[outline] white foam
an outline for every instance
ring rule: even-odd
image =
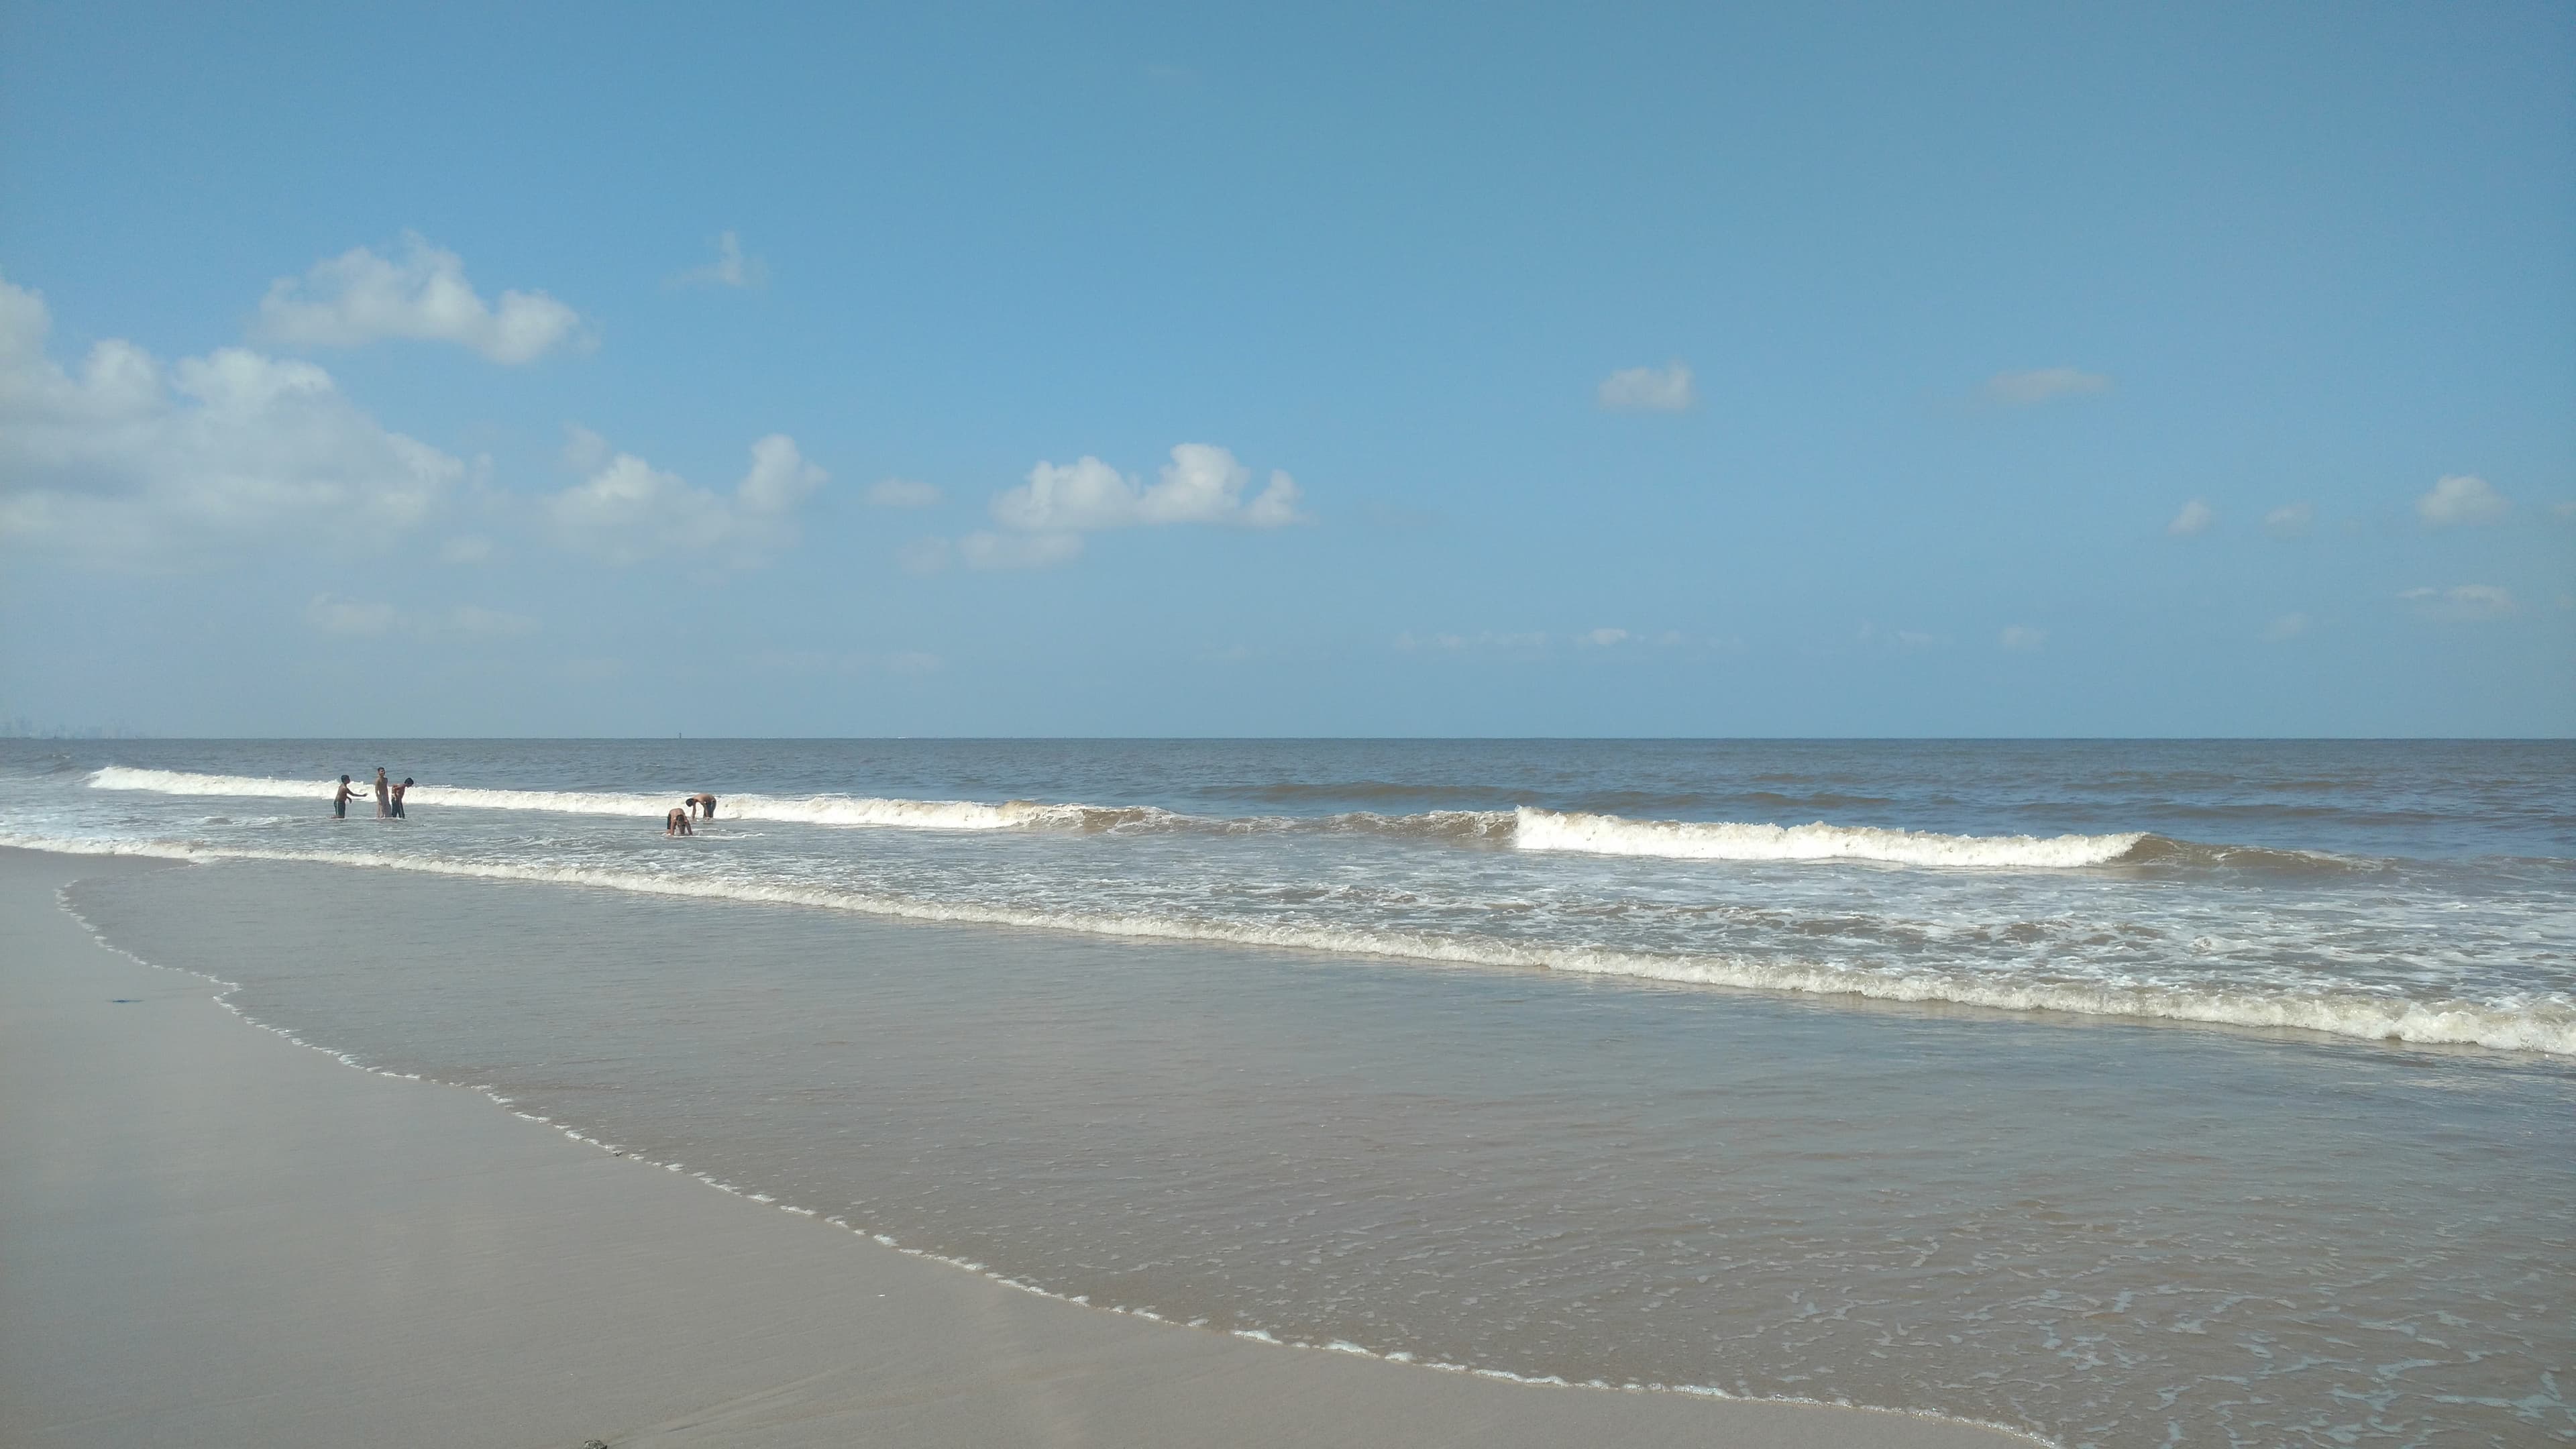
[[[719,819],[944,830],[1063,829],[1101,828],[1170,814],[1145,807],[1122,809],[1022,801],[991,803],[820,795],[800,798],[741,794],[720,797]],[[692,789],[653,793],[512,790],[446,786],[413,786],[407,793],[407,803],[430,807],[529,811],[658,819]],[[337,780],[304,780],[208,774],[112,766],[95,771],[90,780],[92,788],[200,796],[331,799]]]
[[[2071,868],[2104,864],[2122,858],[2146,838],[2145,832],[2056,836],[1965,836],[1818,823],[1792,827],[1750,823],[1659,821],[1521,807],[1517,812],[1514,843],[1520,849],[1738,862],[1857,860],[1911,865],[1986,868]]]
[[[1117,937],[1195,941],[1485,966],[1510,967],[1910,1003],[1949,1003],[2006,1010],[2305,1030],[2358,1039],[2471,1045],[2576,1057],[2576,1003],[2557,995],[2517,1002],[2403,998],[2346,991],[2288,991],[2252,986],[2218,989],[2151,983],[2021,980],[1928,968],[1907,970],[1713,954],[1668,954],[1466,935],[1219,920],[1177,915],[1090,913],[932,900],[812,886],[581,867],[466,861],[426,856],[284,851],[156,842],[143,844],[66,841],[0,832],[0,845],[65,853],[288,861],[605,888],[665,896],[801,905],[930,922],[999,925]]]

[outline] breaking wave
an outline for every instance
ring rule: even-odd
[[[1305,923],[1232,921],[1179,914],[1088,912],[948,901],[817,885],[669,875],[592,867],[466,861],[437,856],[253,849],[173,842],[111,843],[0,833],[0,845],[75,854],[282,861],[603,888],[664,896],[797,905],[922,921],[1009,926],[1117,937],[1191,941],[1628,978],[1907,1003],[1946,1003],[2004,1010],[2313,1031],[2347,1038],[2466,1045],[2576,1057],[2576,1004],[2557,994],[2529,1000],[2408,999],[2357,992],[2269,990],[2251,985],[2230,989],[2088,981],[2033,981],[1926,968],[1887,969],[1716,953],[1674,954],[1424,931],[1332,927]]]
[[[1764,824],[1635,820],[1618,816],[1559,812],[1523,806],[1517,813],[1515,843],[1521,849],[1739,862],[1822,860],[1857,860],[1916,865],[1992,868],[2067,868],[2101,865],[2124,859],[2149,836],[2142,832],[2090,835],[1984,837],[1817,823],[1792,827]]]
[[[1514,846],[1518,849],[1730,862],[1863,861],[1918,866],[1999,869],[2068,869],[2120,862],[2273,863],[2256,857],[2323,861],[2331,858],[2192,845],[2141,832],[2055,836],[1965,836],[1860,826],[1667,821],[1521,807],[1515,811],[1438,810],[1400,816],[1356,811],[1324,816],[1203,817],[1152,807],[1011,801],[996,803],[825,795],[797,797],[739,794],[720,799],[719,818],[829,826],[959,831],[1002,830],[1356,833]],[[678,793],[550,791],[416,785],[408,798],[421,806],[656,818],[676,801]],[[328,799],[334,782],[204,774],[111,766],[94,772],[94,788],[186,795]]]

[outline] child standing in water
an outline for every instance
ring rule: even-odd
[[[348,774],[340,775],[334,802],[334,814],[337,819],[345,819],[349,803],[356,793]]]

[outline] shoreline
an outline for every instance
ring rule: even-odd
[[[0,1432],[26,1446],[177,1439],[202,1445],[382,1442],[822,1445],[844,1443],[1643,1444],[1967,1446],[2034,1443],[2030,1437],[1924,1414],[1666,1391],[1561,1386],[1260,1341],[1081,1305],[893,1247],[771,1203],[612,1151],[563,1152],[566,1129],[401,1075],[281,1049],[197,973],[151,966],[103,944],[59,903],[58,888],[83,875],[179,868],[164,861],[0,849],[0,909],[19,948],[0,972],[0,1083],[21,1109],[0,1119],[0,1148],[23,1166],[0,1189]]]
[[[87,849],[0,832],[0,849],[71,858],[133,859],[180,863],[222,860],[264,861],[623,891],[641,895],[796,905],[902,921],[1061,931],[1133,941],[1250,946],[1431,965],[1527,969],[1620,981],[1705,987],[1903,1007],[1947,1008],[2115,1026],[2246,1032],[2328,1044],[2372,1044],[2410,1051],[2459,1050],[2562,1059],[2576,1056],[2576,1022],[2489,1019],[2494,1008],[2473,1001],[2396,1002],[2360,991],[2247,1005],[2236,994],[2195,988],[2054,984],[2007,987],[1953,984],[1931,989],[1912,976],[1885,978],[1832,965],[1800,964],[1749,969],[1719,957],[1662,956],[1644,952],[1499,943],[1487,951],[1402,936],[1317,930],[1303,936],[1217,924],[1181,929],[1145,917],[1050,915],[1014,907],[909,901],[819,887],[785,885],[748,890],[735,884],[578,866],[515,866],[221,846],[123,844]]]

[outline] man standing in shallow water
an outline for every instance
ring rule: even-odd
[[[385,768],[379,765],[372,785],[377,809],[377,818],[382,819],[390,818],[390,800],[389,793],[390,785]]]
[[[334,814],[336,819],[345,819],[348,805],[356,792],[349,775],[345,774],[340,776],[334,801]]]

